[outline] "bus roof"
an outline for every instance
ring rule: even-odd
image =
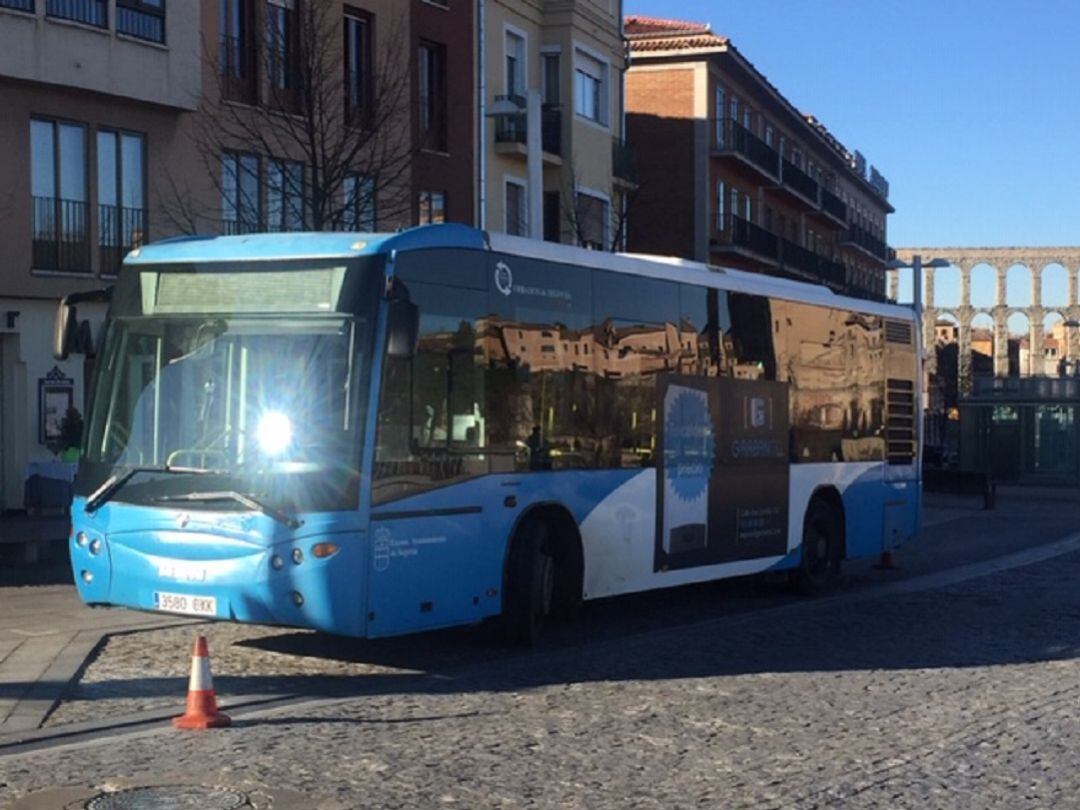
[[[320,232],[261,233],[230,236],[187,236],[158,241],[132,251],[124,260],[125,266],[188,262],[255,261],[349,257],[431,248],[491,249],[502,253],[689,283],[702,283],[724,289],[855,310],[867,313],[910,320],[914,318],[912,308],[838,295],[822,285],[714,266],[673,257],[605,252],[496,233],[489,233],[461,224],[443,224],[411,228],[394,233]]]

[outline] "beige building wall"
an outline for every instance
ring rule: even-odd
[[[621,32],[621,0],[486,0],[484,21],[485,63],[485,110],[500,96],[526,94],[531,89],[541,90],[546,106],[546,126],[558,129],[559,149],[544,149],[542,173],[545,202],[540,212],[526,210],[521,218],[506,210],[508,183],[518,188],[527,208],[528,192],[527,152],[524,144],[506,136],[505,122],[488,116],[484,119],[482,148],[486,162],[483,193],[484,225],[489,230],[528,234],[528,221],[534,216],[543,216],[545,237],[568,243],[578,242],[582,231],[596,225],[582,213],[578,193],[603,202],[608,214],[602,225],[605,243],[613,241],[620,226],[621,197],[630,185],[613,174],[613,140],[623,135],[622,75],[626,67]],[[575,78],[578,70],[602,75],[597,121],[580,112],[586,103]],[[523,44],[524,74],[513,88],[509,84],[507,57],[515,42]],[[558,71],[549,69],[547,59],[558,59]],[[524,114],[517,125],[524,134]],[[550,220],[557,206],[558,224]]]

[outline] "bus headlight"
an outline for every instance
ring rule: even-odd
[[[283,560],[280,556],[275,554],[271,558],[271,565],[274,570],[280,570],[283,566]]]
[[[304,555],[301,549],[295,548],[292,552],[292,560],[294,564],[299,565],[302,563]]]
[[[268,456],[277,456],[284,452],[291,443],[293,431],[291,421],[285,414],[279,411],[269,411],[263,414],[258,424],[256,434],[259,445],[263,453]]]
[[[96,555],[100,553],[102,544],[100,539],[96,538],[89,543],[89,551],[91,555]]]
[[[93,580],[93,575],[90,571],[86,570],[82,570],[80,575],[83,582],[87,584],[91,584]]]
[[[75,540],[78,546],[83,547],[87,546],[88,539],[86,533],[81,531],[77,533]]]

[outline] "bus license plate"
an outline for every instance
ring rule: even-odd
[[[166,612],[205,616],[216,616],[216,598],[164,592],[154,592],[154,605],[156,610]]]

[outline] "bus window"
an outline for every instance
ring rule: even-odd
[[[613,436],[612,451],[618,455],[609,458],[609,466],[628,467],[654,466],[657,447],[658,423],[657,375],[677,371],[682,351],[679,327],[679,291],[677,283],[602,271],[594,271],[594,315],[600,352],[593,360],[599,388],[606,389],[614,404],[608,428]]]
[[[592,291],[590,270],[521,257],[494,255],[489,276],[489,316],[484,323],[482,345],[488,377],[489,415],[489,439],[493,468],[526,471],[592,468],[603,465],[604,446],[596,397],[596,383],[591,364],[596,347],[592,319]]]
[[[485,291],[412,281],[406,283],[409,294],[420,310],[420,336],[418,352],[412,359],[386,357],[379,410],[373,502],[378,503],[464,478],[488,472],[485,375],[478,324],[482,326],[487,303]]]

